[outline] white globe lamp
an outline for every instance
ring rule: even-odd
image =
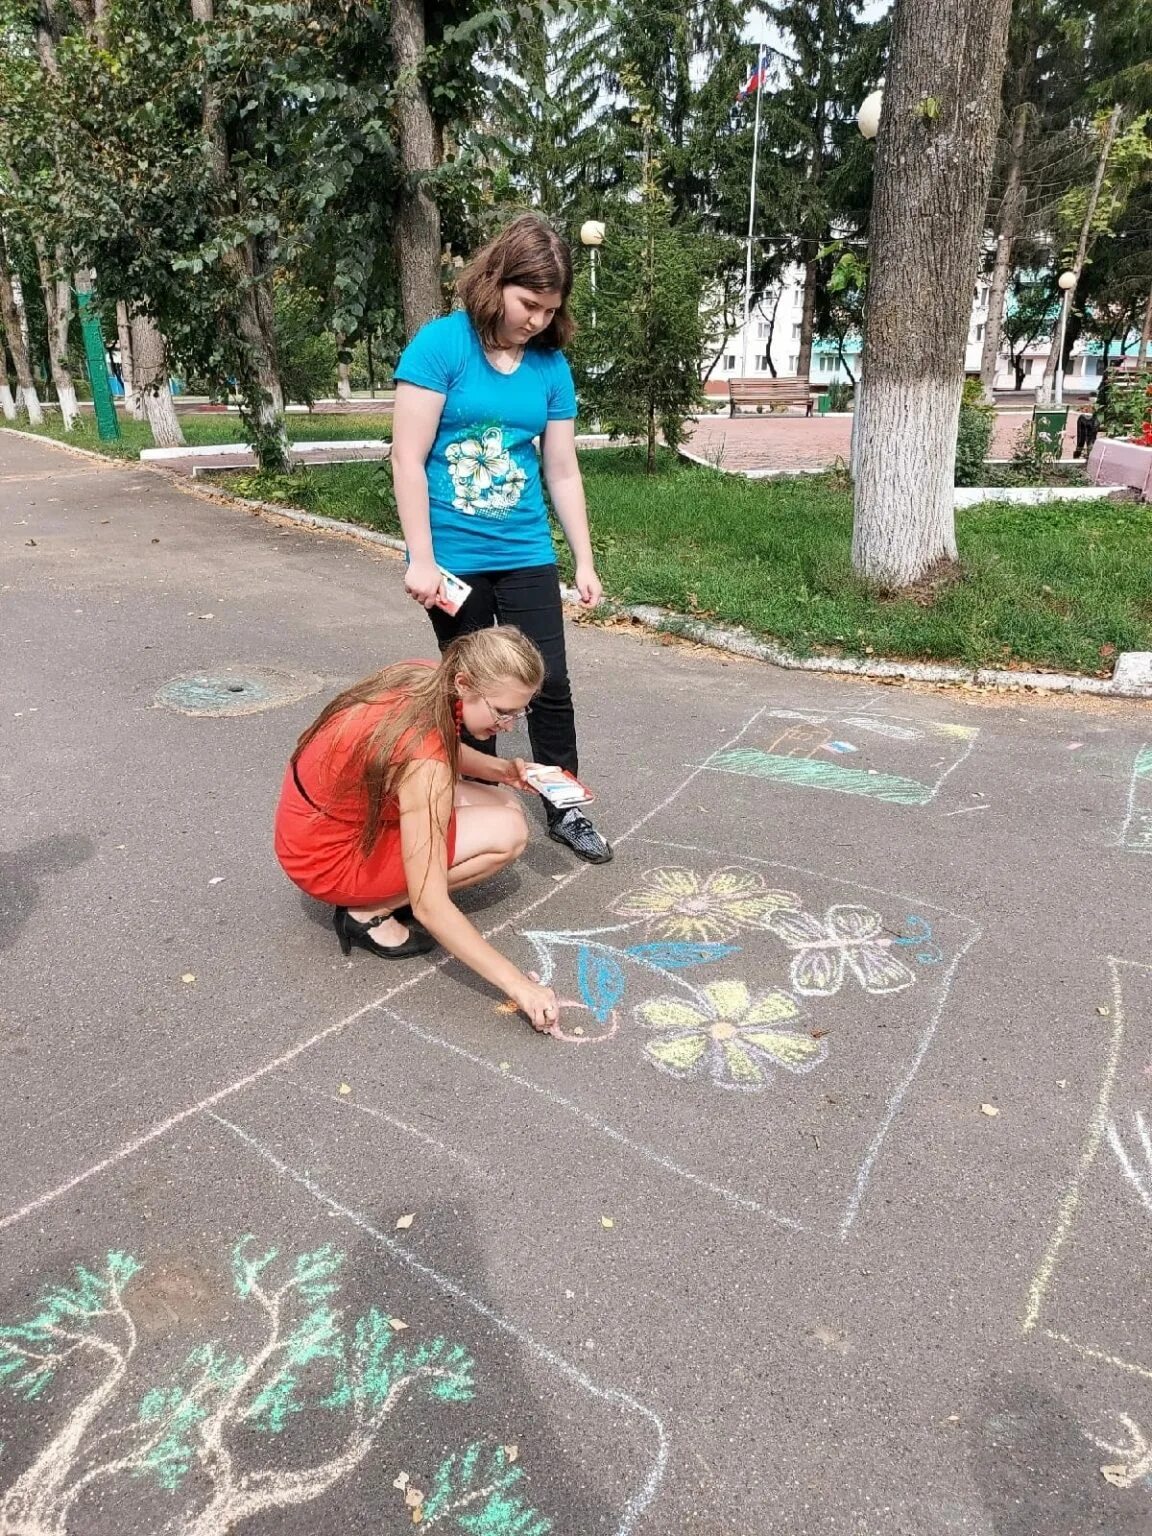
[[[586,247],[595,248],[599,247],[603,244],[605,236],[605,225],[602,221],[594,220],[588,220],[583,223],[580,229],[579,235],[581,243]]]
[[[878,135],[881,119],[884,95],[883,90],[876,90],[866,97],[858,112],[856,121],[860,133],[867,140],[874,140]]]
[[[1077,278],[1074,272],[1066,270],[1058,278],[1058,286],[1061,291],[1067,294],[1076,288]]]

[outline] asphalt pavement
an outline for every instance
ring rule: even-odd
[[[454,962],[341,957],[326,913],[285,882],[271,853],[271,817],[290,747],[327,697],[387,661],[431,653],[431,634],[386,550],[252,516],[147,470],[97,464],[0,432],[0,778],[0,1533],[52,1536],[392,1533],[418,1526],[477,1536],[1138,1536],[1152,1525],[1152,1333],[1146,1313],[1152,1242],[1152,712],[1145,706],[901,689],[785,672],[615,628],[573,624],[569,638],[586,778],[617,856],[605,869],[577,865],[538,828],[522,864],[468,899],[475,920],[519,963],[552,979],[566,1004],[556,1038],[540,1037]]]

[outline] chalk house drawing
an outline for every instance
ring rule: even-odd
[[[1060,1201],[1054,1228],[1029,1291],[1023,1332],[1035,1331],[1086,1359],[1100,1362],[1152,1382],[1152,1348],[1144,1317],[1144,1294],[1140,1286],[1109,1287],[1107,1302],[1085,1309],[1083,1299],[1096,1291],[1099,1254],[1108,1253],[1117,1273],[1146,1274],[1152,1259],[1152,1027],[1152,967],[1114,959],[1107,961],[1111,980],[1110,1038],[1103,1052],[1100,1082],[1077,1163]]]
[[[702,764],[708,770],[773,781],[797,787],[856,795],[904,806],[924,806],[933,800],[946,780],[969,756],[979,733],[977,727],[863,712],[823,713],[804,710],[775,709],[766,711],[765,720],[777,722],[764,735],[764,743],[723,749]]]
[[[60,1407],[58,1426],[0,1499],[0,1532],[7,1536],[65,1536],[83,1529],[85,1500],[105,1503],[129,1480],[149,1480],[171,1500],[173,1512],[164,1529],[185,1536],[223,1536],[259,1516],[316,1502],[372,1458],[380,1458],[391,1421],[418,1412],[421,1400],[466,1404],[474,1395],[474,1363],[463,1348],[442,1337],[413,1341],[401,1321],[374,1307],[351,1319],[338,1301],[344,1256],[329,1244],[290,1258],[245,1236],[231,1252],[234,1297],[260,1326],[253,1346],[217,1338],[198,1343],[175,1368],[144,1357],[130,1286],[143,1267],[135,1256],[115,1251],[43,1290],[27,1316],[0,1326],[0,1386],[28,1404],[49,1394]],[[553,1524],[529,1502],[525,1471],[505,1447],[473,1441],[446,1456],[422,1489],[400,1477],[393,1484],[397,1523],[479,1536],[546,1536]],[[290,1435],[295,1422],[326,1419],[325,1454],[307,1464],[287,1466],[281,1454],[258,1459],[260,1440]]]
[[[1130,782],[1126,814],[1120,837],[1121,845],[1130,851],[1152,853],[1152,745],[1145,745],[1140,748],[1134,762]]]

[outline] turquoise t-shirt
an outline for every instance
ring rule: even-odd
[[[426,462],[433,548],[437,563],[456,574],[509,570],[554,563],[555,559],[541,481],[540,462],[534,441],[552,420],[574,420],[578,409],[569,363],[558,350],[528,346],[516,371],[505,375],[490,364],[467,312],[459,311],[426,323],[405,349],[395,370],[395,379],[445,396],[439,430]]]

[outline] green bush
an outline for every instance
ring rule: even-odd
[[[854,400],[854,388],[847,380],[836,380],[830,384],[828,389],[829,411],[835,413],[845,412],[852,408]]]
[[[276,331],[280,377],[286,403],[298,403],[312,406],[317,398],[334,395],[337,370],[337,350],[335,338],[323,328],[322,305],[318,297],[308,290],[285,285],[276,291]]]
[[[960,486],[978,485],[982,483],[983,472],[995,424],[995,408],[982,399],[982,386],[978,380],[965,381],[959,417],[956,454],[955,483]]]
[[[1122,439],[1141,436],[1145,422],[1152,420],[1152,369],[1109,380],[1106,403],[1098,409],[1101,429],[1106,437]]]

